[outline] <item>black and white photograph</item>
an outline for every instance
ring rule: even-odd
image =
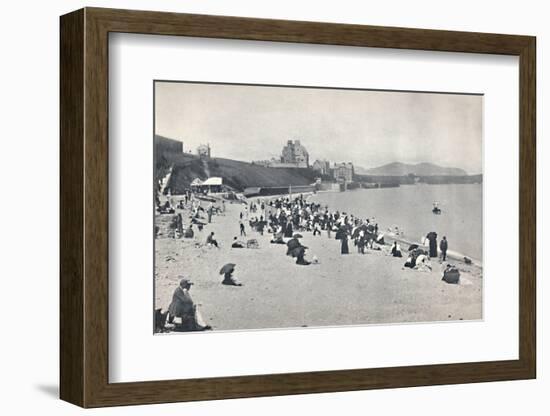
[[[482,263],[483,255],[483,94],[352,89],[169,81],[154,81],[154,252],[155,332],[224,331],[478,320],[483,319]]]

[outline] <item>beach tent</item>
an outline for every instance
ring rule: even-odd
[[[220,177],[210,177],[202,183],[202,186],[221,186],[223,182],[222,178]]]

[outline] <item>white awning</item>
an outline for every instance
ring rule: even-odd
[[[221,177],[210,177],[202,183],[203,186],[218,185],[222,185],[223,180],[222,179]]]

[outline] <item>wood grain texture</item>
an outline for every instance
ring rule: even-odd
[[[60,398],[79,405],[84,405],[83,378],[85,371],[83,358],[84,338],[84,321],[83,306],[84,302],[83,273],[84,238],[83,219],[83,198],[84,194],[83,179],[84,166],[83,149],[84,127],[84,11],[78,11],[61,19],[60,26],[60,189],[60,366]]]
[[[90,407],[341,391],[534,378],[536,373],[535,294],[536,237],[535,144],[535,38],[525,36],[473,33],[229,17],[89,8],[61,17],[61,314],[61,395],[63,399],[84,407]],[[148,34],[305,43],[513,55],[520,56],[520,280],[520,355],[519,360],[472,363],[351,370],[127,383],[109,383],[108,378],[108,134],[108,32],[123,32]]]
[[[519,152],[520,156],[519,207],[520,250],[519,263],[520,288],[519,295],[520,315],[519,319],[520,353],[520,359],[529,370],[532,378],[536,378],[536,41],[534,37],[523,50],[520,55],[520,102],[519,106],[520,122],[520,131]]]

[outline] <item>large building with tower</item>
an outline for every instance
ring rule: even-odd
[[[309,155],[306,149],[300,142],[300,140],[288,140],[286,145],[283,147],[281,157],[281,163],[286,164],[291,164],[296,166],[294,167],[300,167],[305,168],[309,167]]]

